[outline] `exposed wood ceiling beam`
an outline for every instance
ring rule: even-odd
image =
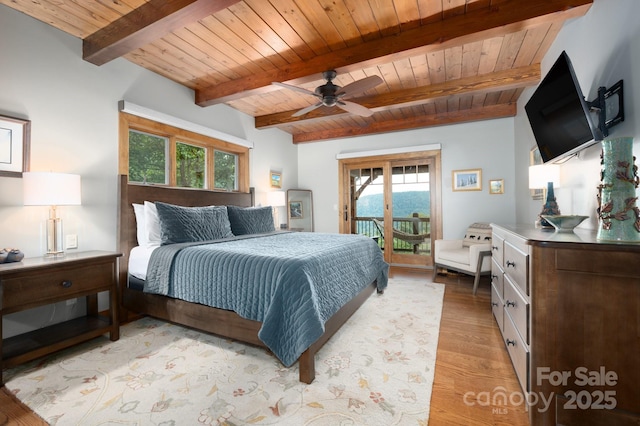
[[[463,94],[484,94],[492,92],[522,88],[539,84],[541,73],[539,63],[529,66],[506,70],[478,76],[464,78],[416,88],[399,90],[395,92],[358,98],[348,99],[375,111],[380,111],[394,108],[407,107]],[[274,127],[284,124],[321,119],[329,116],[346,114],[340,108],[322,108],[298,117],[291,117],[295,110],[255,117],[255,126],[259,129]]]
[[[370,134],[437,126],[451,124],[509,117],[515,116],[517,112],[516,103],[506,103],[486,107],[463,110],[450,113],[436,114],[398,120],[397,119],[374,123],[368,126],[362,127],[355,126],[297,134],[293,136],[293,144],[331,139],[352,137]]]
[[[336,51],[288,66],[286,70],[277,69],[216,85],[196,92],[196,103],[202,107],[239,99],[243,97],[255,95],[278,89],[270,84],[274,81],[301,84],[318,79],[321,72],[328,69],[335,69],[340,73],[348,72],[459,45],[519,31],[543,23],[561,22],[567,19],[584,15],[594,0],[529,0],[525,2],[518,0],[507,0],[495,6],[475,10],[434,23],[387,37]]]
[[[169,33],[208,16],[239,2],[239,0],[151,0],[131,12],[94,33],[83,40],[83,59],[97,65],[101,65],[126,54],[164,36]]]

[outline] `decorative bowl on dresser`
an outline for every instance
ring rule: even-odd
[[[588,216],[574,215],[542,215],[540,216],[549,223],[555,228],[556,232],[571,232],[581,223],[588,218]]]

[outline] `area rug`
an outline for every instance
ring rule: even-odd
[[[265,350],[149,318],[145,318],[121,327],[121,339],[113,343],[104,337],[42,359],[5,371],[6,386],[20,400],[52,425],[410,425],[427,425],[444,291],[444,286],[427,280],[393,279],[383,295],[373,294],[316,356],[316,380],[310,385],[299,383],[297,364],[287,369]]]

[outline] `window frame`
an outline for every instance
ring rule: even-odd
[[[249,192],[249,148],[158,122],[126,113],[119,112],[119,174],[129,175],[129,131],[133,130],[143,132],[162,137],[166,137],[169,141],[169,154],[168,158],[169,164],[169,177],[167,185],[157,185],[179,188],[184,188],[177,186],[176,142],[179,142],[202,147],[207,149],[206,162],[208,166],[206,172],[206,182],[205,189],[194,188],[194,190],[205,190],[223,192],[229,192],[222,189],[215,189],[214,184],[215,167],[214,160],[214,151],[221,151],[232,154],[237,155],[237,189],[231,192]]]

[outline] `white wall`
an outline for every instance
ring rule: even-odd
[[[635,138],[634,151],[637,155],[640,150],[638,111],[635,100],[640,99],[640,86],[636,76],[640,74],[640,22],[637,18],[640,14],[640,3],[636,0],[620,0],[613,2],[602,0],[596,0],[585,16],[566,23],[542,62],[543,77],[564,49],[569,55],[584,95],[589,100],[596,99],[598,86],[610,87],[620,79],[624,79],[625,121],[611,130],[610,137],[630,136]],[[571,159],[561,166],[561,187],[555,193],[562,214],[574,214],[589,215],[589,220],[582,223],[581,228],[596,229],[597,187],[600,181],[600,144],[596,144],[580,152],[579,157]],[[523,108],[535,89],[528,89],[518,101],[518,115],[515,120],[515,137],[516,143],[515,156],[517,186],[526,189],[529,150],[535,146],[535,141]],[[524,191],[518,191],[516,220],[523,223],[533,223],[543,204],[539,201],[532,201]]]
[[[373,150],[387,148],[434,144],[441,143],[442,183],[443,238],[448,239],[461,238],[470,223],[478,221],[508,223],[515,223],[515,203],[514,164],[513,118],[446,126],[314,143],[300,144],[298,148],[299,180],[300,188],[313,190],[315,230],[319,232],[337,232],[339,228],[338,193],[338,161],[335,156],[340,152]],[[452,170],[482,168],[482,191],[472,192],[452,192]],[[488,179],[505,179],[505,195],[490,195],[488,191]]]
[[[252,118],[223,105],[204,108],[195,105],[192,91],[122,59],[118,59],[99,67],[82,60],[82,41],[0,4],[0,114],[31,120],[31,171],[51,171],[80,174],[82,179],[82,206],[59,207],[59,215],[63,218],[65,232],[78,234],[78,250],[116,250],[117,222],[118,100],[124,100],[212,128],[253,142],[255,146],[250,155],[250,185],[255,187],[258,201],[270,190],[268,176],[269,169],[280,170],[285,178],[285,188],[297,186],[297,148],[292,144],[290,135],[277,130],[256,131]],[[23,207],[22,202],[22,179],[0,177],[0,247],[18,247],[29,257],[41,256],[45,251],[43,226],[48,214],[48,207]],[[59,309],[38,314],[17,314],[5,320],[5,333],[58,321],[74,314],[62,304]]]

